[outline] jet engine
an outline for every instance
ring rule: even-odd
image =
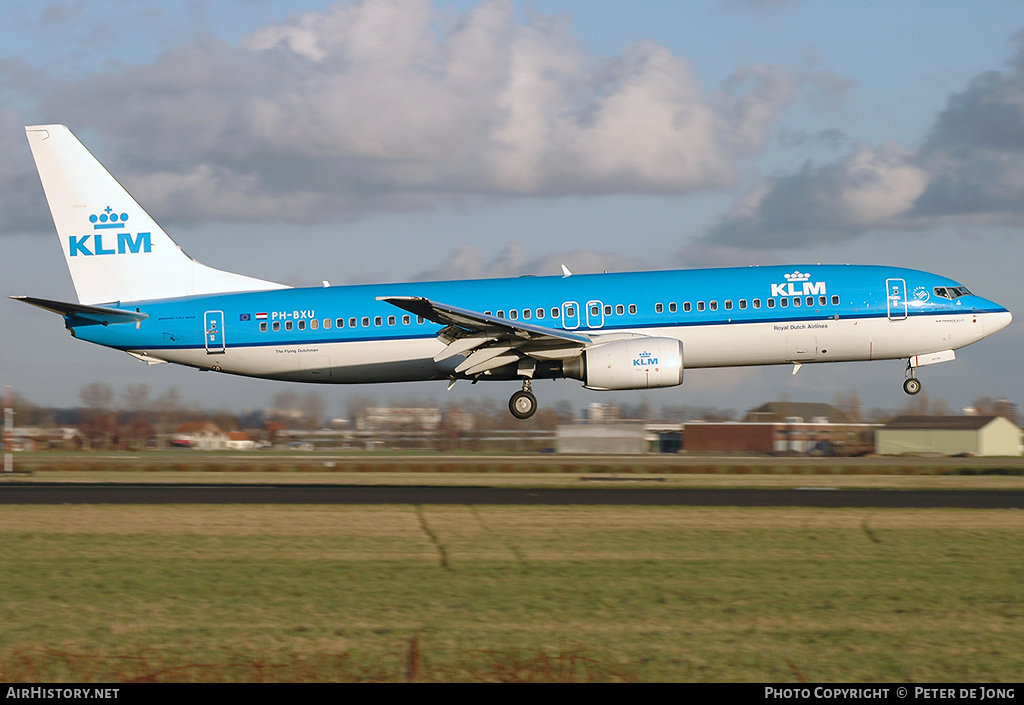
[[[656,337],[639,337],[600,344],[584,349],[580,356],[563,362],[564,376],[582,380],[586,388],[596,390],[627,390],[677,386],[683,382],[683,343],[677,339]]]

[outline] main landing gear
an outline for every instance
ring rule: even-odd
[[[911,366],[910,360],[908,359],[906,374],[906,379],[903,384],[903,388],[906,394],[911,395],[916,395],[921,389],[921,385],[920,381],[916,379],[915,372],[915,368]]]
[[[509,409],[513,416],[519,419],[527,419],[533,416],[537,410],[538,404],[536,397],[532,394],[532,383],[530,379],[523,379],[523,389],[513,394],[509,401]]]

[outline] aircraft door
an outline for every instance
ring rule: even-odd
[[[563,328],[568,329],[577,329],[580,324],[580,318],[579,307],[577,303],[571,301],[562,303],[562,316]]]
[[[223,311],[207,311],[204,316],[204,338],[207,354],[225,354],[224,322],[224,316]]]
[[[894,321],[906,319],[908,315],[907,306],[906,285],[903,279],[886,279],[887,305],[888,319]]]
[[[592,300],[587,302],[586,313],[586,317],[587,327],[592,328],[599,328],[603,327],[604,319],[603,303],[600,301]]]

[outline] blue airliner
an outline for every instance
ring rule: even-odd
[[[61,124],[25,128],[79,302],[70,303],[23,296],[12,297],[60,314],[74,337],[123,351],[148,364],[171,362],[206,370],[273,379],[336,384],[448,380],[522,380],[522,388],[509,399],[510,413],[525,420],[537,410],[532,380],[571,378],[596,391],[680,386],[685,368],[791,364],[794,374],[806,363],[907,359],[904,389],[910,395],[920,391],[916,368],[955,359],[954,351],[994,333],[1011,323],[1010,311],[946,277],[897,267],[812,264],[609,274],[573,275],[563,265],[563,276],[481,280],[296,288],[209,268],[186,255],[70,132]]]

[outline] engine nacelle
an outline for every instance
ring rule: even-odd
[[[683,343],[677,339],[654,337],[638,337],[601,344],[585,349],[580,357],[564,363],[565,375],[582,380],[586,388],[597,390],[627,390],[677,386],[683,382]]]

